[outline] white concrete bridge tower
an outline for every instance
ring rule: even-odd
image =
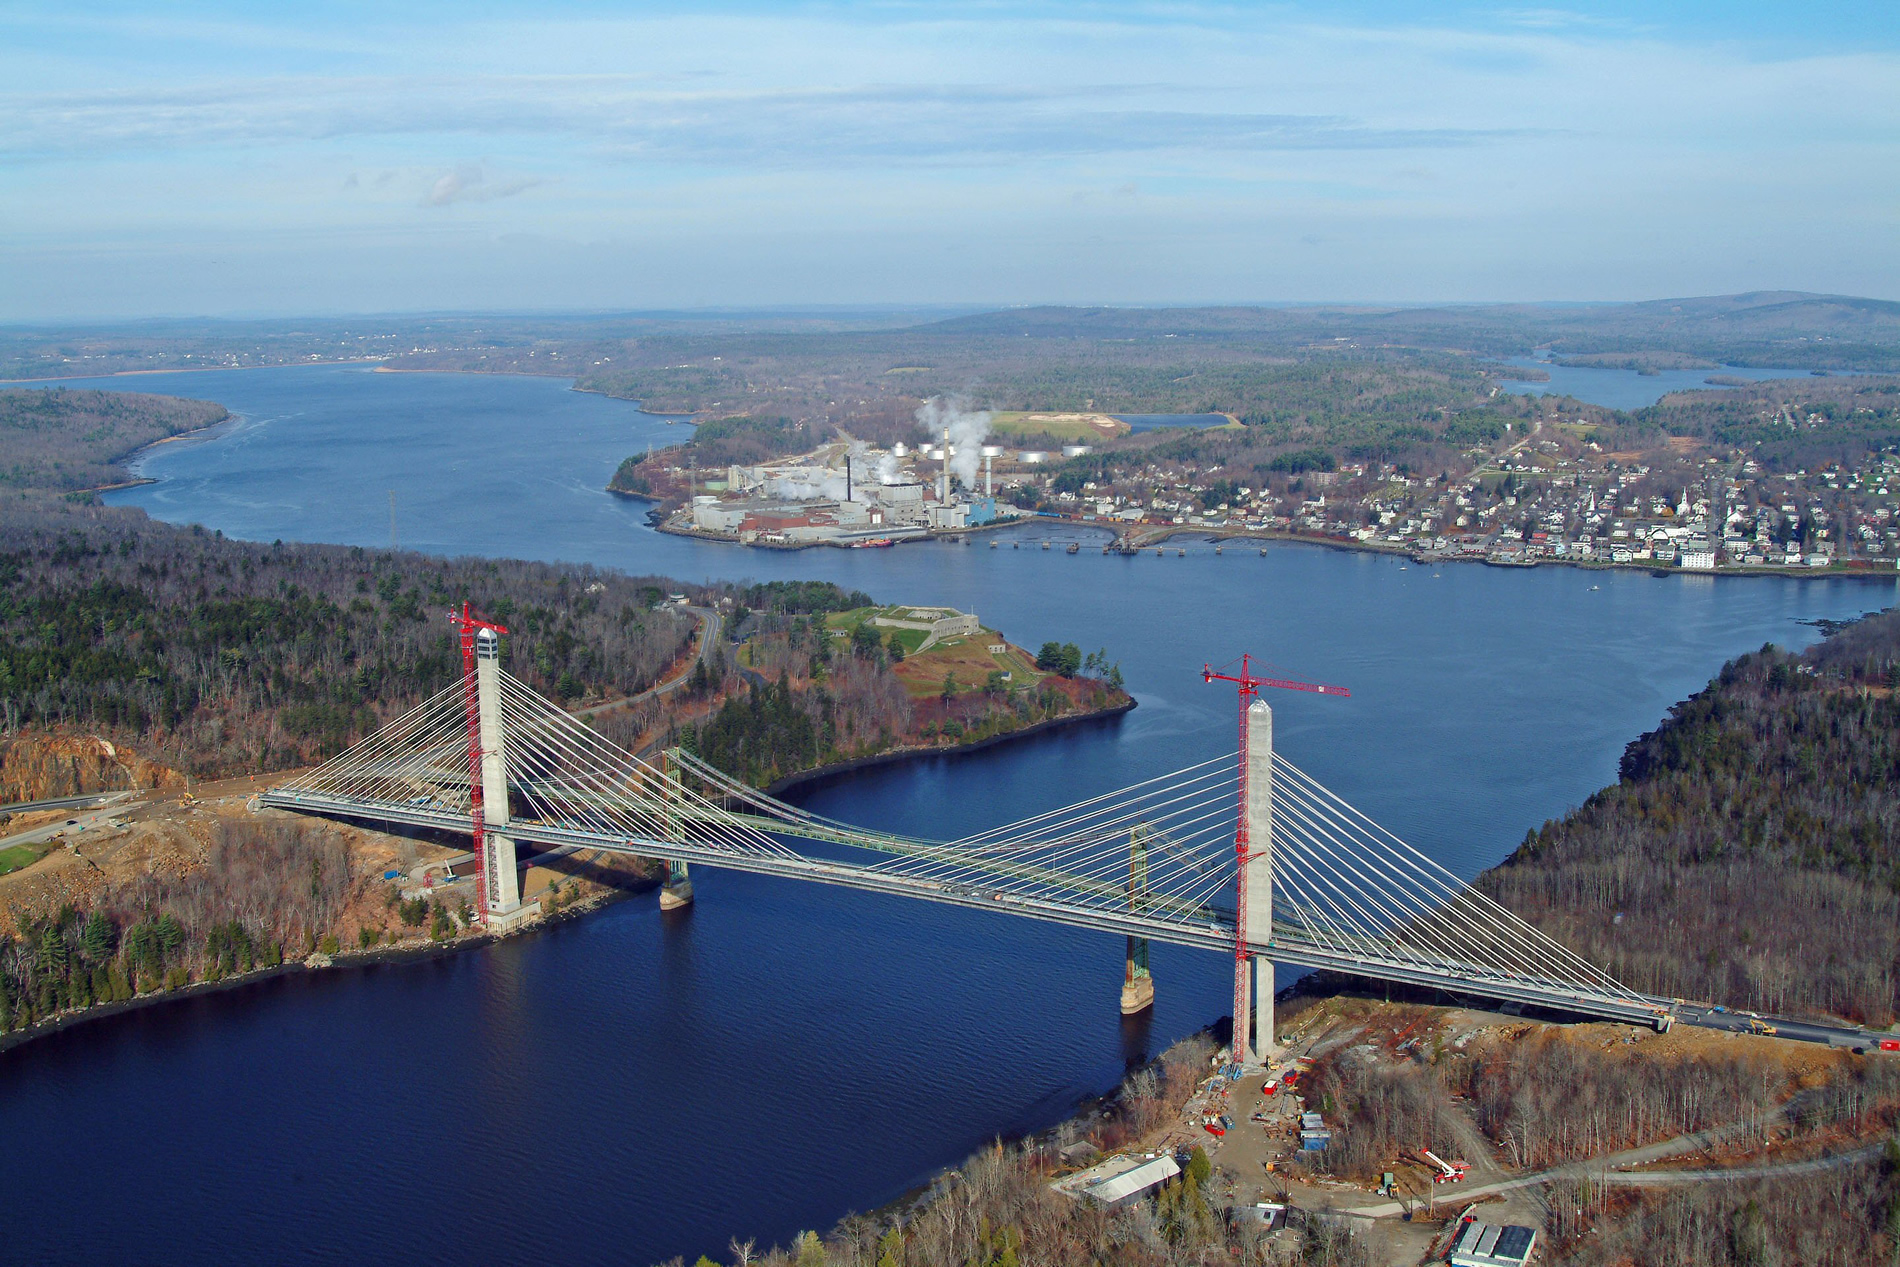
[[[489,929],[498,933],[513,928],[539,912],[539,903],[521,903],[515,841],[507,832],[510,818],[505,731],[501,716],[498,668],[500,637],[491,629],[482,627],[474,634],[480,752],[483,831],[481,862],[486,882],[485,920]]]
[[[1247,784],[1245,810],[1249,847],[1247,870],[1245,925],[1250,942],[1269,943],[1273,934],[1273,723],[1271,707],[1262,699],[1255,699],[1247,709]],[[1252,1013],[1255,1033],[1242,1052],[1243,1022],[1236,1017],[1236,1058],[1250,1055],[1264,1063],[1277,1049],[1274,1009],[1275,971],[1271,959],[1263,955],[1253,958],[1254,980],[1248,983],[1253,997]]]

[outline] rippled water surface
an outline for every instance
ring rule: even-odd
[[[1082,1093],[1113,1085],[1127,1062],[1225,1013],[1229,973],[1220,956],[1155,947],[1158,1007],[1136,1027],[1117,1015],[1121,940],[1032,922],[702,869],[694,908],[663,917],[649,895],[505,944],[424,963],[289,977],[90,1025],[0,1055],[0,1248],[20,1261],[372,1261],[479,1254],[506,1261],[642,1262],[722,1250],[731,1235],[773,1241],[889,1200],[989,1139],[1056,1121]],[[1291,546],[1127,558],[1038,549],[1042,538],[1100,540],[1077,529],[1037,528],[970,545],[769,554],[669,538],[644,526],[644,507],[600,492],[621,457],[682,438],[683,428],[550,379],[371,373],[355,366],[114,378],[101,386],[210,397],[242,416],[207,438],[159,446],[140,465],[156,482],[112,499],[244,537],[387,545],[392,488],[405,548],[582,561],[688,578],[826,577],[889,600],[955,603],[1022,643],[1069,639],[1117,659],[1142,706],[1125,717],[971,755],[868,770],[803,792],[811,807],[871,826],[947,836],[1038,812],[1231,749],[1234,699],[1197,674],[1248,649],[1305,676],[1350,686],[1351,700],[1280,693],[1274,700],[1280,750],[1392,829],[1465,875],[1497,861],[1531,828],[1613,778],[1620,749],[1737,651],[1813,638],[1807,619],[1854,615],[1892,602],[1892,583],[1417,566],[1357,553]]]

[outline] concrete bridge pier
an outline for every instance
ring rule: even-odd
[[[1253,991],[1255,1036],[1253,1050],[1258,1061],[1264,1064],[1278,1052],[1275,1013],[1275,966],[1269,958],[1255,957],[1253,961],[1256,975]]]
[[[680,909],[694,902],[694,891],[688,872],[688,863],[677,859],[669,861],[669,875],[661,890],[660,905],[662,911]],[[682,840],[684,830],[677,807],[682,799],[681,773],[668,758],[662,768],[665,780],[663,791],[663,804],[667,806],[666,829],[669,839]]]
[[[1133,1016],[1153,1006],[1155,996],[1154,985],[1149,969],[1149,943],[1147,938],[1131,935],[1126,938],[1125,966],[1119,1006],[1124,1016]],[[1149,829],[1146,824],[1138,824],[1131,829],[1129,875],[1127,887],[1130,912],[1138,915],[1145,909],[1148,884],[1147,854]]]
[[[1132,936],[1127,936],[1127,946],[1124,978],[1120,998],[1120,1011],[1125,1016],[1132,1016],[1152,1007],[1155,999],[1154,983],[1149,968],[1149,939]]]
[[[669,877],[661,889],[660,898],[660,908],[664,911],[682,908],[692,903],[694,899],[694,889],[688,873],[688,863],[672,859],[669,863]]]
[[[522,904],[515,841],[506,831],[510,818],[505,736],[500,714],[498,671],[500,638],[492,629],[482,628],[475,633],[475,654],[483,820],[482,863],[486,892],[485,924],[492,932],[505,932],[540,914],[539,902]]]

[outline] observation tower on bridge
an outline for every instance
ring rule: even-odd
[[[459,628],[464,659],[464,707],[468,738],[471,836],[479,867],[476,905],[482,922],[493,932],[507,932],[539,914],[539,902],[521,903],[515,838],[507,830],[510,824],[509,770],[500,683],[500,636],[506,628],[478,617],[467,603],[454,618]]]

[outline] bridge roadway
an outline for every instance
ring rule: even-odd
[[[1128,935],[1231,955],[1234,950],[1233,915],[1217,908],[1204,908],[1192,918],[1113,909],[1052,897],[1033,897],[900,874],[849,862],[796,855],[739,852],[698,841],[604,834],[519,818],[508,823],[506,835],[550,849],[577,846],[821,883],[1037,919],[1103,933]],[[1471,965],[1446,961],[1443,966],[1396,959],[1373,945],[1360,950],[1310,941],[1294,930],[1248,946],[1250,953],[1282,963],[1660,1028],[1671,1019],[1669,1001],[1580,992],[1572,982],[1503,976]],[[470,829],[467,814],[440,807],[273,789],[259,796],[263,805],[295,812],[465,834]],[[868,850],[865,839],[846,839],[834,830],[807,832],[780,821],[733,815],[733,819],[774,835],[808,835]]]

